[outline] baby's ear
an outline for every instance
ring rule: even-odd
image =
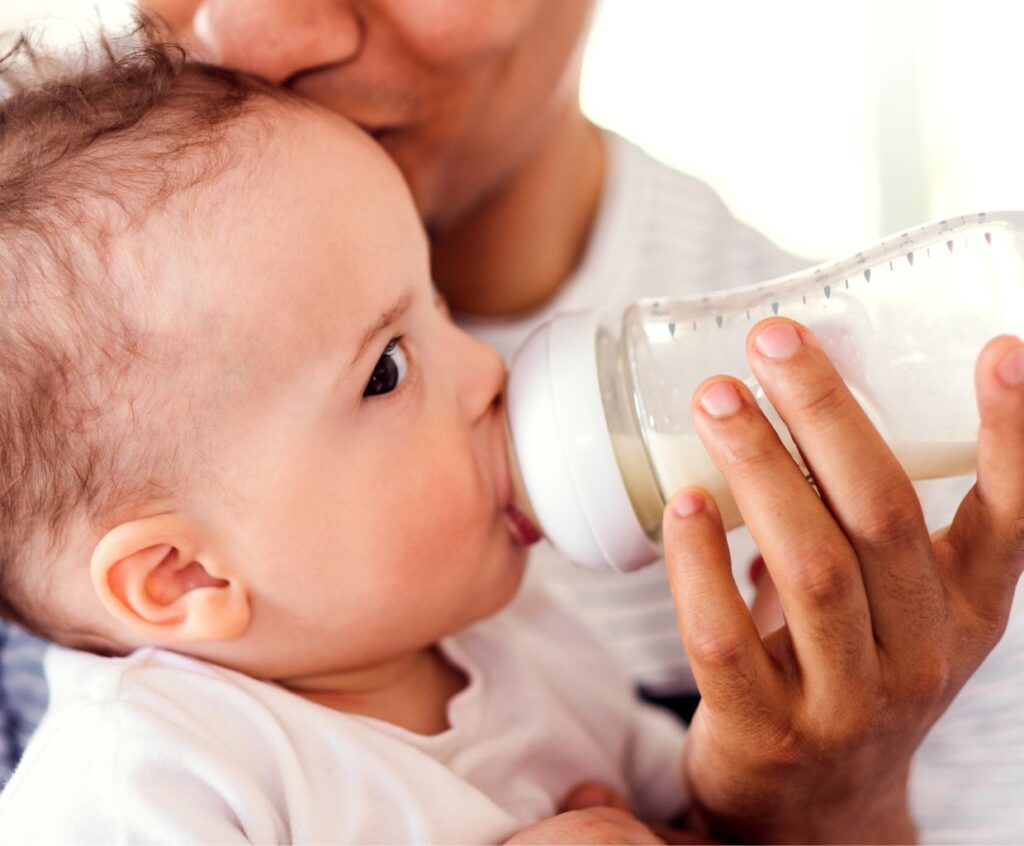
[[[158,644],[227,640],[240,635],[250,623],[250,612],[246,587],[240,577],[221,556],[201,524],[176,514],[162,514],[120,524],[106,534],[95,547],[91,561],[91,578],[95,590],[105,608],[136,637]]]

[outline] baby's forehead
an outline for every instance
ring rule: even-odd
[[[234,365],[239,371],[259,366],[268,380],[325,351],[344,346],[399,288],[422,287],[429,297],[429,269],[425,236],[407,189],[396,167],[373,141],[344,120],[313,107],[271,111],[247,117],[258,124],[251,132],[241,123],[230,131],[241,146],[230,169],[168,199],[130,238],[125,255],[131,258],[133,246],[142,250],[150,277],[157,281],[148,297],[152,320],[166,334],[206,340],[197,350],[213,363],[243,358]]]

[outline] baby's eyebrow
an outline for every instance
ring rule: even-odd
[[[349,369],[354,369],[362,357],[380,332],[398,320],[408,309],[414,297],[414,291],[406,290],[393,304],[381,312],[377,319],[365,332],[349,365]]]

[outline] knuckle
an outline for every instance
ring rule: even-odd
[[[817,755],[821,745],[819,737],[806,722],[801,720],[792,722],[784,733],[777,738],[773,746],[772,753],[773,759],[784,765],[793,766],[800,766],[809,758]]]
[[[901,480],[887,485],[872,494],[872,502],[861,515],[855,529],[859,541],[874,547],[912,547],[919,543],[927,536],[920,504],[909,483],[903,485]]]
[[[777,440],[773,432],[769,432],[768,424],[765,420],[763,425],[758,425],[748,429],[731,433],[721,444],[721,456],[729,465],[749,473],[758,473],[771,465],[776,459],[778,452]]]
[[[823,377],[808,386],[796,402],[795,413],[809,423],[824,426],[829,425],[837,419],[847,416],[850,412],[852,401],[847,389],[838,377]]]
[[[848,557],[826,543],[819,542],[808,544],[806,549],[796,551],[790,561],[790,578],[792,586],[807,600],[818,605],[829,606],[840,604],[847,600],[853,592],[857,575]]]
[[[794,722],[778,741],[773,750],[772,758],[782,765],[797,769],[804,768],[809,761],[819,765],[824,761],[844,759],[854,745],[848,738],[851,733],[834,719],[828,720],[817,719],[808,714],[803,719]]]
[[[879,692],[873,697],[877,704],[877,720],[880,732],[900,732],[907,724],[908,716],[920,718],[935,714],[938,707],[945,705],[956,688],[955,679],[956,666],[948,653],[951,639],[940,633],[933,641],[919,641],[913,649],[890,663]],[[963,663],[958,653],[956,662]]]
[[[742,664],[745,652],[745,645],[741,637],[731,632],[703,630],[689,634],[688,645],[691,660],[696,664],[709,670],[716,671],[728,670]]]
[[[919,690],[927,703],[933,703],[938,700],[942,700],[951,686],[953,677],[953,669],[950,661],[944,654],[937,654],[928,664],[927,668],[923,671],[919,680]]]
[[[907,673],[908,687],[904,692],[904,702],[910,709],[925,712],[931,711],[938,703],[944,701],[952,683],[952,666],[947,657],[937,650],[932,650],[928,655],[915,662],[914,669]]]
[[[1002,638],[1007,628],[1012,596],[1000,597],[998,601],[982,602],[971,605],[969,616],[970,624],[968,628],[967,636],[973,644],[976,651],[984,657],[997,645]]]

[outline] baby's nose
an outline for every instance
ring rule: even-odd
[[[462,360],[460,387],[460,404],[466,417],[471,420],[476,420],[488,413],[494,404],[501,401],[506,382],[507,370],[503,359],[497,351],[461,330],[457,330],[461,338],[460,349],[457,355]]]

